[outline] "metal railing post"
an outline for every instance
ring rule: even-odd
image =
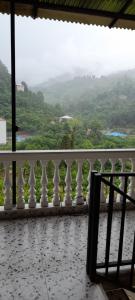
[[[133,246],[132,261],[131,265],[130,280],[130,287],[132,290],[133,284],[134,271],[135,257],[135,232],[134,235]],[[135,287],[134,290],[135,292]]]
[[[88,204],[88,215],[89,213],[88,222],[88,231],[87,248],[87,257],[86,270],[88,275],[89,273],[89,271],[91,264],[92,259],[91,254],[91,239],[92,235],[93,217],[93,206],[94,196],[93,198],[94,194],[94,183],[95,175],[97,172],[98,171],[93,171],[91,172],[90,185],[90,190]]]
[[[16,88],[15,69],[15,5],[14,1],[11,1],[11,86],[12,96],[11,94],[12,100],[12,151],[16,151]],[[16,163],[14,160],[12,163],[12,189],[13,205],[16,205]]]
[[[100,201],[101,181],[101,175],[97,173],[96,173],[92,175],[93,179],[92,180],[93,188],[90,201],[91,201],[90,206],[91,212],[90,210],[89,225],[88,243],[87,254],[87,273],[89,274],[90,278],[91,281],[95,282],[96,278],[96,271],[97,253],[98,237],[99,217],[100,205]]]

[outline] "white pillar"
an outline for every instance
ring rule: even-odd
[[[103,182],[101,184],[101,196],[100,194],[101,198],[101,202],[102,204],[106,204],[106,199],[104,187],[105,186]],[[103,171],[104,165],[106,161],[106,159],[100,159],[101,165],[101,174],[104,170]]]
[[[60,160],[55,160],[54,164],[55,163],[54,179],[53,180],[54,185],[54,189],[53,204],[55,206],[60,206],[60,202],[59,191],[59,168]]]
[[[115,169],[116,159],[111,159],[112,168],[111,169],[111,173],[115,173]],[[117,192],[114,191],[114,197],[113,202],[116,202],[117,198]],[[115,184],[115,178],[114,176],[113,184]]]
[[[71,173],[71,169],[72,161],[70,160],[66,160],[67,168],[67,170],[65,180],[66,185],[65,190],[65,194],[64,201],[66,206],[72,206],[71,189],[72,191],[71,186],[71,180],[72,182]]]
[[[40,198],[41,207],[47,207],[48,205],[47,189],[48,180],[47,178],[46,169],[47,161],[43,160],[41,162],[42,167],[42,171],[41,186],[42,184],[41,191],[41,200]]]
[[[124,191],[124,186],[125,178],[123,177],[119,177],[120,182],[119,187],[120,190]],[[124,172],[125,164],[126,160],[124,159],[120,159],[121,165],[121,172],[120,170],[121,173]],[[123,201],[123,196],[121,196],[118,192],[117,197],[117,202],[119,202]]]
[[[36,203],[35,188],[35,174],[34,169],[35,161],[31,160],[33,161],[30,161],[30,174],[29,181],[30,189],[29,204],[29,208],[34,208],[36,207]]]
[[[23,163],[24,162],[20,161],[18,163],[18,178],[17,182],[18,186],[18,197],[17,208],[20,209],[24,209],[25,205],[24,196],[24,191],[23,187],[24,185],[23,170]]]
[[[10,162],[6,161],[8,162],[4,162],[5,175],[4,180],[4,192],[5,196],[4,203],[4,208],[5,210],[9,210],[12,209],[12,195],[11,188],[12,184],[11,186],[10,173]]]
[[[82,170],[83,160],[78,159],[80,160],[76,161],[78,162],[78,171],[76,180],[77,182],[77,188],[76,199],[76,203],[77,205],[81,205],[84,204],[84,199],[82,193]]]
[[[88,160],[89,164],[89,168],[88,181],[88,187],[87,200],[87,201],[89,205],[90,191],[91,185],[90,187],[91,179],[91,172],[93,169],[94,161],[91,161],[90,159]]]
[[[130,177],[130,195],[134,200],[135,198],[135,177]],[[132,164],[132,168],[131,172],[135,172],[135,159],[133,159],[131,160]]]

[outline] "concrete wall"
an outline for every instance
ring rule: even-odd
[[[0,120],[0,144],[6,144],[6,120]]]

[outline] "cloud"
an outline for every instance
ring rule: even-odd
[[[48,79],[68,72],[73,73],[85,74],[104,75],[121,70],[135,68],[135,31],[118,29],[110,29],[101,27],[67,23],[63,22],[44,20],[39,19],[35,20],[28,18],[16,17],[16,73],[17,81],[25,80],[30,85],[38,83]],[[6,15],[0,15],[0,32],[1,40],[0,59],[7,65],[10,71],[10,17]]]

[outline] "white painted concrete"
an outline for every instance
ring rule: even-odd
[[[7,141],[6,136],[6,120],[2,119],[0,119],[0,144],[6,144],[6,139]]]

